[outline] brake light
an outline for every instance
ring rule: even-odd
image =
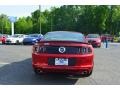
[[[34,52],[39,52],[39,46],[35,46],[34,48]]]
[[[80,51],[76,51],[76,53],[81,54],[88,54],[92,53],[92,49],[93,48],[89,47],[85,46],[87,47],[83,46],[77,49]],[[35,45],[33,48],[33,52],[38,53],[47,53],[47,47],[45,46]],[[58,52],[59,52],[59,51],[58,50]],[[51,51],[51,53],[52,53],[52,52]],[[71,52],[71,54],[72,54],[72,53]]]
[[[92,49],[89,47],[81,47],[80,50],[80,54],[87,54],[92,53]]]
[[[34,52],[39,53],[44,53],[46,50],[47,49],[43,46],[37,46],[39,45],[35,46],[34,47]]]

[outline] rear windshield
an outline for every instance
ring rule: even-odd
[[[45,34],[43,39],[49,41],[74,41],[81,42],[85,42],[85,38],[83,34],[74,32],[50,32],[46,34]]]
[[[31,34],[26,37],[39,37],[39,34]]]
[[[101,37],[97,34],[89,34],[88,33],[87,38],[98,38]]]
[[[9,35],[4,34],[0,34],[0,38],[3,37],[9,37]]]

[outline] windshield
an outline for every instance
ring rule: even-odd
[[[26,37],[39,37],[39,34],[31,34]]]
[[[74,41],[81,42],[85,42],[85,38],[83,34],[74,32],[70,32],[60,31],[56,32],[58,31],[54,32],[50,32],[46,34],[45,34],[43,39],[49,41],[58,41],[56,40],[61,41]]]
[[[23,37],[25,35],[15,35],[11,36],[16,38],[19,37]]]
[[[9,37],[9,35],[5,34],[1,35],[4,37]]]
[[[87,38],[98,38],[101,37],[97,34],[89,34],[88,33]]]
[[[5,34],[0,34],[0,38],[5,37],[11,37],[9,35]]]

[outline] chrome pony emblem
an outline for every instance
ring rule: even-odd
[[[64,53],[66,50],[66,48],[64,47],[59,47],[59,51],[60,53]]]

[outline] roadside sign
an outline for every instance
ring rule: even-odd
[[[18,17],[10,16],[8,17],[11,23],[11,35],[14,35],[14,22],[16,22],[17,18]]]
[[[9,17],[10,22],[14,22],[12,23],[16,22],[17,18],[18,17],[10,16]]]

